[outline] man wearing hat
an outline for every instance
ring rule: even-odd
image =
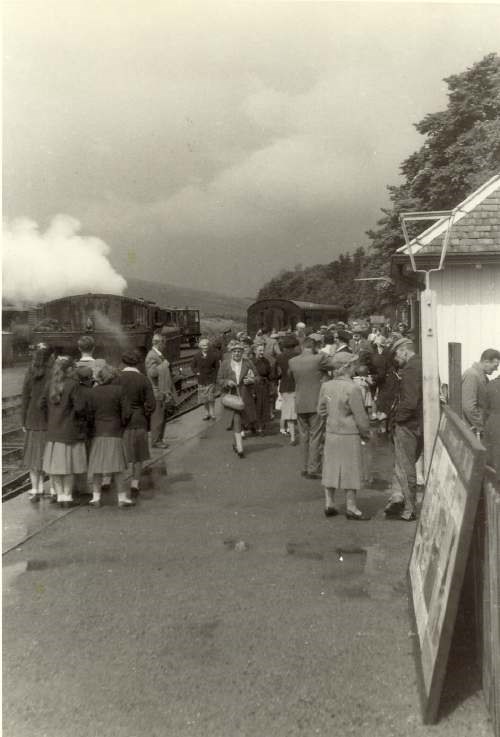
[[[399,390],[395,408],[392,413],[394,449],[394,467],[391,485],[391,494],[384,511],[387,517],[396,517],[405,521],[415,520],[416,491],[417,483],[415,464],[422,452],[423,442],[422,377],[421,359],[416,355],[414,345],[409,338],[401,337],[392,346],[396,363],[401,366]]]

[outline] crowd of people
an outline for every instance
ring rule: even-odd
[[[338,322],[311,332],[304,323],[297,323],[295,330],[280,334],[262,329],[254,337],[242,332],[211,341],[203,337],[190,365],[197,379],[199,400],[205,409],[204,421],[215,421],[216,393],[220,391],[235,454],[243,460],[245,437],[271,432],[271,421],[279,414],[279,431],[293,447],[300,442],[303,478],[321,480],[325,496],[325,516],[338,515],[338,492],[345,491],[345,515],[348,520],[365,521],[370,517],[358,507],[357,495],[370,471],[367,450],[373,430],[390,434],[394,444],[394,465],[385,515],[407,521],[416,519],[417,463],[423,447],[422,370],[412,334],[400,323],[395,330],[375,328],[367,331]],[[94,340],[88,334],[79,340],[80,359],[52,355],[46,344],[37,344],[23,386],[24,462],[31,476],[30,500],[36,502],[42,497],[44,473],[50,476],[50,500],[64,507],[75,505],[74,494],[91,489],[90,506],[100,507],[102,493],[115,484],[119,508],[131,508],[139,494],[142,466],[151,456],[151,448],[166,448],[164,433],[168,413],[177,400],[169,364],[164,355],[163,336],[155,335],[144,365],[136,351],[123,353],[119,369],[93,357]],[[488,376],[499,368],[500,352],[489,348],[464,376],[464,419],[487,445],[490,465],[500,470],[500,378],[489,382]],[[127,468],[130,476],[130,488],[124,488]]]
[[[94,343],[92,336],[85,335],[77,342],[81,355],[77,361],[67,355],[54,356],[46,343],[35,345],[31,364],[25,375],[22,392],[22,425],[25,433],[24,464],[29,470],[32,488],[29,494],[31,502],[38,502],[44,493],[44,473],[50,476],[50,501],[66,508],[78,503],[73,495],[88,492],[88,479],[91,484],[91,507],[100,508],[102,492],[115,486],[119,508],[125,509],[135,506],[143,463],[150,458],[150,447],[166,448],[163,437],[168,406],[176,401],[175,387],[168,362],[162,353],[163,337],[154,335],[152,348],[146,356],[144,372],[140,370],[141,356],[135,350],[122,354],[120,369],[93,357]],[[130,489],[125,489],[125,472],[130,469]]]

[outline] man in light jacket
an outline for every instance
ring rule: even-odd
[[[289,372],[295,382],[295,399],[299,434],[303,452],[303,464],[302,477],[313,479],[321,478],[321,462],[324,433],[324,419],[317,413],[318,401],[321,384],[327,376],[327,372],[330,367],[330,359],[325,353],[317,353],[317,344],[315,340],[309,337],[303,341],[301,354],[290,359],[288,366]]]
[[[167,406],[175,400],[175,387],[171,376],[169,364],[162,351],[164,350],[164,339],[160,334],[154,334],[152,341],[152,348],[148,353],[145,360],[146,373],[152,385],[156,406],[150,421],[151,443],[154,448],[166,448],[167,446],[163,439],[166,422],[166,412]]]

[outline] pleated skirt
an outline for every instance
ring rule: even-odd
[[[150,459],[147,430],[140,428],[133,428],[131,429],[126,429],[123,436],[123,443],[125,448],[125,452],[128,463],[133,463],[142,462]]]
[[[121,472],[126,470],[128,464],[123,441],[121,437],[96,437],[92,442],[89,459],[88,475],[92,476],[95,474],[109,474]]]
[[[85,445],[83,442],[79,442],[71,444],[50,441],[46,443],[43,459],[43,470],[47,473],[53,475],[64,475],[85,473],[87,470],[87,459]]]
[[[198,400],[200,403],[211,402],[215,402],[215,384],[208,384],[206,385],[198,385]]]
[[[359,490],[362,486],[363,467],[362,462],[361,444],[359,435],[341,435],[326,432],[323,458],[322,485],[335,488]]]
[[[27,430],[24,441],[23,464],[25,468],[36,470],[41,470],[43,467],[43,460],[46,443],[46,430]]]

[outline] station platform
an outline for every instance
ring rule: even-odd
[[[326,519],[320,482],[301,478],[301,447],[292,447],[273,427],[273,434],[245,440],[245,459],[232,453],[232,436],[219,406],[217,423],[204,422],[199,409],[167,425],[168,450],[150,465],[137,507],[120,510],[112,497],[98,510],[84,506],[55,512],[47,500],[32,506],[24,495],[3,504],[4,554],[3,625],[3,736],[10,737],[277,737],[314,736],[397,737],[429,735],[441,737],[491,737],[492,731],[472,664],[455,659],[443,696],[440,720],[434,727],[421,724],[407,597],[406,572],[415,525],[383,518],[391,465],[391,447],[384,435],[374,439],[372,472],[379,480],[360,494],[359,505],[373,517],[367,522],[348,521],[343,515]]]

